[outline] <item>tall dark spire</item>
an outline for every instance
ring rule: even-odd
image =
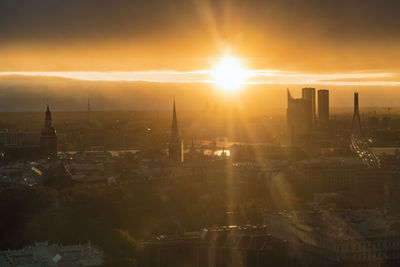
[[[175,98],[173,100],[173,116],[171,130],[171,142],[172,140],[176,141],[180,139],[179,134],[177,119],[176,111]]]
[[[171,129],[171,137],[169,145],[169,158],[176,163],[180,163],[183,162],[183,146],[182,142],[180,138],[177,120],[175,100],[175,99],[174,97],[173,104],[173,115]]]
[[[56,159],[57,157],[57,137],[55,128],[52,125],[52,115],[48,104],[47,107],[45,114],[45,119],[44,126],[42,130],[40,139],[43,155],[47,157],[52,159]]]
[[[354,95],[354,110],[352,124],[352,134],[355,135],[360,135],[361,133],[361,122],[359,112],[359,105],[358,92],[355,92]]]
[[[47,105],[47,109],[45,113],[45,122],[44,127],[52,127],[52,117],[51,112],[49,108],[49,105]]]

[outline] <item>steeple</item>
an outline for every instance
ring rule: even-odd
[[[176,163],[180,163],[183,162],[183,144],[180,138],[177,120],[175,100],[175,98],[174,97],[173,104],[173,113],[171,129],[171,137],[169,145],[169,158]]]
[[[49,108],[49,105],[47,105],[47,109],[45,113],[45,122],[44,127],[52,127],[52,117],[51,112]]]
[[[358,92],[355,92],[354,95],[354,110],[352,122],[352,134],[355,135],[360,135],[361,133],[361,124],[359,112],[359,105]]]
[[[176,141],[180,139],[178,127],[176,111],[175,98],[173,100],[173,114],[171,130],[171,141]]]
[[[49,158],[53,159],[57,158],[57,138],[56,131],[52,124],[52,114],[50,110],[49,105],[47,105],[47,108],[45,113],[45,117],[44,126],[42,130],[40,139],[43,155]]]

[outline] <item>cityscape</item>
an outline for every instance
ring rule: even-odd
[[[276,266],[387,267],[400,266],[400,66],[397,2],[337,0],[261,1],[137,1],[51,1],[43,0],[20,2],[0,1],[0,51],[0,241],[0,266],[36,267],[43,266],[246,267]]]

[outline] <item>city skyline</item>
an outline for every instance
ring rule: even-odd
[[[396,0],[71,0],[0,0],[0,214],[4,215],[0,221],[0,266],[173,267],[259,267],[263,266],[342,267],[400,267],[400,2]]]

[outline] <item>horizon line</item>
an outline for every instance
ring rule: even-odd
[[[400,80],[385,80],[381,78],[393,78],[397,74],[389,72],[375,72],[357,71],[337,73],[307,73],[291,71],[269,70],[246,70],[247,76],[245,85],[305,85],[303,86],[318,85],[349,86],[400,86]],[[199,83],[214,84],[211,76],[212,70],[185,71],[165,70],[153,70],[151,71],[22,71],[0,72],[0,77],[15,76],[53,78],[63,78],[81,81],[122,82],[138,82],[161,83]],[[372,80],[364,80],[366,79],[374,79]]]

